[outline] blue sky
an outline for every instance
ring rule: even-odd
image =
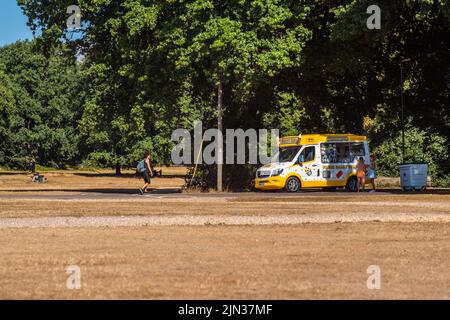
[[[32,39],[33,37],[32,33],[27,25],[26,26],[27,19],[22,13],[21,9],[17,4],[16,0],[0,0],[0,46],[2,46],[16,42],[17,40]]]

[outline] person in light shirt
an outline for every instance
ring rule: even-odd
[[[371,156],[370,159],[370,165],[367,171],[367,179],[369,179],[371,184],[372,184],[372,190],[369,192],[376,192],[376,188],[375,179],[377,178],[376,169],[376,163],[375,156]]]

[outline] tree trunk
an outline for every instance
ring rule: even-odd
[[[222,109],[222,104],[223,86],[221,80],[218,85],[218,103],[217,107],[218,117],[218,127],[219,135],[217,143],[218,143],[218,147],[217,151],[218,155],[217,172],[217,190],[218,192],[222,192],[222,177],[223,171],[222,173],[223,168],[222,164],[223,154],[223,142],[222,133],[223,129],[222,116],[223,116]]]
[[[115,169],[115,174],[117,175],[121,175],[121,166],[120,164],[116,164]]]

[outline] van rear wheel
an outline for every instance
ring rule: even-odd
[[[354,175],[347,180],[346,187],[345,186],[346,191],[351,192],[356,192],[357,190],[357,179]]]
[[[286,191],[291,192],[297,192],[300,188],[301,184],[299,179],[295,177],[291,177],[287,179],[285,186]]]

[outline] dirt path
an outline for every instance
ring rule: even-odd
[[[216,195],[212,194],[177,194],[124,197],[115,197],[110,195],[106,198],[86,198],[82,195],[46,195],[41,197],[33,195],[7,196],[0,197],[0,218],[100,217],[108,217],[159,216],[171,219],[175,216],[215,216],[219,217],[272,216],[283,222],[281,217],[292,216],[294,223],[341,221],[409,221],[413,219],[427,221],[436,221],[445,220],[450,212],[450,195],[414,195],[366,194],[360,195],[317,193],[290,195],[272,193],[270,194],[241,193],[237,194]],[[151,224],[156,218],[148,218]],[[168,220],[168,224],[174,224]]]

